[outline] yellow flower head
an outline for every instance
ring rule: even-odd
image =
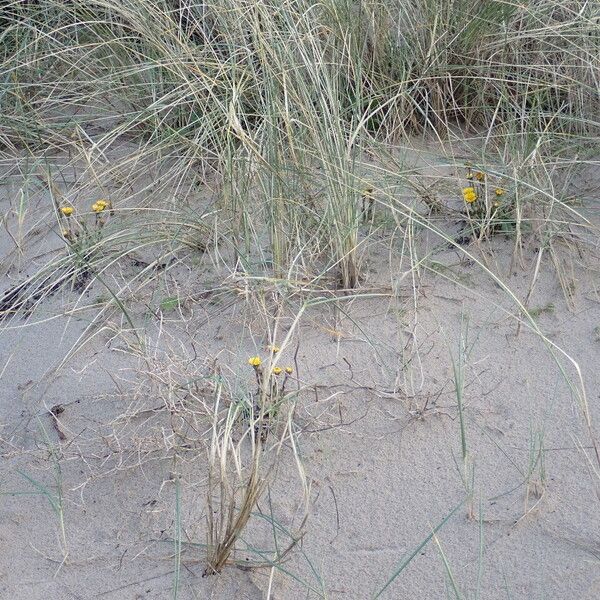
[[[473,174],[470,172],[468,172],[466,176],[467,179],[472,180],[473,178]]]
[[[92,210],[97,213],[99,213],[105,210],[109,205],[109,203],[105,200],[97,200],[92,206]]]
[[[74,213],[74,208],[70,206],[65,206],[60,208],[60,211],[63,215],[68,217],[69,216]]]
[[[273,369],[273,373],[276,375],[280,375],[282,372],[283,371],[281,367],[274,367]]]
[[[496,188],[495,191],[496,196],[500,196],[504,195],[505,191],[504,189],[500,188]]]
[[[289,366],[288,365],[285,369],[286,374],[291,375],[293,372],[293,368]]]
[[[248,364],[256,368],[257,366],[258,368],[261,364],[261,360],[259,356],[253,356],[248,359]]]
[[[281,348],[280,347],[276,345],[271,345],[273,346],[269,346],[269,348],[268,348],[271,352],[275,354],[279,352],[280,352]]]
[[[477,171],[474,176],[478,181],[482,181],[485,179],[485,175],[483,172]]]
[[[463,197],[466,203],[472,203],[477,199],[477,195],[473,187],[467,187],[462,190]]]

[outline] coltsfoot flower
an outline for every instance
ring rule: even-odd
[[[291,375],[293,372],[293,368],[289,366],[288,365],[285,369],[286,374]]]
[[[275,354],[279,352],[280,352],[281,348],[280,347],[276,345],[271,345],[273,346],[269,346],[268,348],[271,352]]]
[[[248,364],[256,368],[260,366],[262,361],[261,360],[259,356],[253,356],[248,359]]]
[[[91,207],[94,212],[97,213],[103,212],[109,205],[109,203],[105,200],[98,200]]]
[[[495,191],[496,196],[500,196],[504,195],[505,191],[504,189],[500,188],[496,188]]]
[[[276,375],[280,375],[283,371],[284,370],[280,367],[274,367],[273,369],[273,373]]]
[[[485,179],[485,175],[483,172],[479,171],[477,172],[475,172],[474,176],[478,181],[482,181]]]
[[[464,201],[470,204],[477,200],[477,195],[474,188],[472,187],[467,187],[462,190]]]
[[[65,206],[60,208],[60,211],[63,215],[68,217],[69,216],[73,214],[74,210],[74,208],[70,206]]]

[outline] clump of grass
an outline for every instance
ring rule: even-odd
[[[216,176],[223,193],[224,206],[217,227],[230,246],[229,265],[253,274],[257,267],[288,279],[326,272],[333,285],[352,290],[361,283],[360,209],[366,153],[382,157],[391,143],[422,130],[440,138],[454,135],[456,125],[475,131],[468,140],[488,181],[494,177],[487,164],[498,161],[511,186],[500,202],[487,182],[469,217],[477,238],[497,230],[520,236],[524,226],[538,224],[541,205],[548,209],[542,220],[557,219],[566,202],[543,189],[544,202],[527,216],[519,184],[530,186],[530,170],[541,170],[557,158],[554,179],[580,161],[563,159],[574,145],[589,147],[585,136],[594,130],[597,101],[594,92],[598,43],[590,3],[569,4],[562,0],[520,6],[497,2],[419,0],[380,5],[328,2],[315,7],[307,0],[285,2],[275,16],[268,1],[246,5],[217,0],[203,7],[127,2],[57,4],[50,2],[11,5],[4,18],[4,66],[8,76],[0,99],[8,144],[31,151],[49,144],[84,158],[94,179],[102,178],[103,153],[118,142],[138,142],[136,161],[158,160],[173,165],[163,183],[185,190],[187,179]],[[86,130],[91,125],[104,130],[89,150]],[[121,106],[122,117],[114,120],[114,104]],[[378,199],[378,204],[398,203],[398,198]]]
[[[223,401],[223,383],[218,381],[215,388],[212,433],[209,454],[209,466],[207,500],[207,567],[203,575],[218,574],[229,560],[268,485],[270,477],[280,459],[280,454],[284,440],[289,440],[295,450],[291,417],[293,411],[283,412],[283,403],[286,398],[285,385],[292,371],[291,366],[284,369],[273,366],[268,370],[259,357],[255,356],[249,359],[257,380],[257,394],[245,419],[240,418],[246,407],[244,402],[231,402],[225,413],[221,409]],[[272,564],[277,565],[289,552],[281,552]],[[300,475],[304,479],[300,463],[297,458]],[[298,541],[292,539],[290,550]],[[282,425],[281,430],[276,429],[278,424]],[[309,493],[305,486],[305,494]]]
[[[234,549],[237,541],[244,531],[254,509],[265,488],[266,480],[261,471],[262,441],[250,433],[250,452],[248,470],[242,472],[242,454],[245,450],[238,444],[232,445],[232,431],[237,419],[237,408],[229,409],[222,425],[218,422],[220,394],[218,387],[215,405],[215,419],[209,457],[209,480],[207,500],[207,566],[203,575],[218,574],[225,565]],[[214,495],[219,497],[216,505]]]

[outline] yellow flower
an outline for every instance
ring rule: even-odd
[[[273,373],[276,375],[280,375],[282,372],[283,371],[281,367],[274,367],[273,369]]]
[[[504,189],[500,188],[496,188],[495,191],[496,196],[500,196],[504,195],[505,191]]]
[[[74,208],[70,206],[65,206],[60,208],[60,211],[63,215],[68,217],[69,216],[74,213]]]
[[[280,352],[281,348],[279,346],[273,345],[272,346],[268,346],[270,347],[268,348],[271,352],[275,354],[279,352]]]
[[[485,174],[482,172],[479,171],[475,173],[475,178],[479,181],[483,181],[485,178]]]
[[[293,372],[293,368],[289,366],[288,365],[285,369],[286,374],[291,375]]]
[[[470,180],[473,179],[473,174],[470,172],[468,172],[466,176],[466,178]]]
[[[109,205],[109,203],[105,200],[98,200],[91,207],[94,212],[99,213],[105,210]]]
[[[472,203],[477,199],[477,195],[473,187],[467,187],[462,190],[463,197],[466,203]]]
[[[256,368],[257,367],[261,365],[261,360],[259,356],[253,356],[248,359],[248,364]]]

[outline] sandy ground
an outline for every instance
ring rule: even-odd
[[[201,577],[205,568],[207,459],[205,443],[211,423],[202,416],[202,388],[184,409],[180,404],[181,383],[207,376],[216,361],[234,393],[253,388],[253,372],[245,361],[268,345],[265,322],[239,288],[211,296],[207,281],[190,272],[170,270],[160,284],[185,290],[190,300],[176,310],[141,310],[142,298],[132,314],[144,338],[121,332],[124,322],[115,311],[98,325],[91,324],[98,309],[83,309],[104,292],[96,282],[83,295],[64,288],[42,303],[31,318],[5,322],[0,335],[0,571],[0,597],[19,599],[160,599],[173,597],[177,565],[174,541],[180,521],[182,546],[178,598],[259,599],[288,599],[319,597],[359,600],[374,597],[406,557],[416,550],[416,556],[380,596],[384,598],[454,598],[453,585],[467,598],[503,599],[600,598],[600,534],[598,480],[582,409],[547,346],[527,326],[518,331],[506,294],[477,267],[454,250],[439,251],[434,258],[459,276],[463,286],[424,270],[415,292],[402,267],[375,245],[366,259],[364,288],[394,286],[400,293],[309,307],[283,352],[282,363],[295,364],[299,391],[293,420],[310,495],[309,517],[283,571],[227,566],[220,575]],[[591,418],[599,422],[600,300],[598,270],[585,258],[574,262],[574,307],[569,311],[550,260],[543,258],[540,278],[528,303],[542,331],[576,361],[583,375]],[[285,444],[278,467],[238,547],[236,558],[256,560],[258,547],[270,552],[299,532],[303,514],[302,485],[291,448]],[[466,440],[474,467],[472,519],[461,474],[461,437],[451,363],[468,320],[464,397]],[[510,270],[507,260],[493,266],[522,301],[527,295],[537,254],[527,247],[523,265]],[[15,259],[13,240],[1,233],[5,272],[3,291],[29,272],[27,258]],[[291,301],[277,321],[281,343],[299,305]],[[60,246],[59,237],[45,233],[35,253]],[[511,257],[512,241],[498,239],[495,256]],[[459,507],[425,546],[418,547],[455,507]],[[577,370],[562,356],[567,379],[577,382]],[[188,414],[205,428],[190,435]],[[277,539],[263,514],[282,525]],[[3,211],[12,206],[11,189],[5,188]],[[114,277],[125,277],[136,270],[129,264]],[[91,338],[73,355],[72,346]],[[49,411],[58,405],[61,411],[55,419]],[[213,272],[216,281],[228,273]]]

